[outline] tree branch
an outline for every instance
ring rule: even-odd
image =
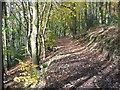
[[[44,36],[45,32],[48,22],[50,14],[50,13],[52,6],[52,2],[50,2],[50,4],[46,18],[46,22],[43,30],[43,34]]]

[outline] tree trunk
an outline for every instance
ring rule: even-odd
[[[87,4],[85,2],[85,9],[84,13],[85,17],[85,24],[86,30],[88,30],[88,26],[87,19]]]
[[[29,24],[28,28],[29,27],[27,35],[27,50],[28,54],[30,57],[31,59],[31,49],[30,40],[32,28],[32,23],[31,25],[32,19],[32,18],[30,10],[31,10],[30,7],[30,2],[28,2],[28,15],[29,19],[28,23],[29,21],[28,26]]]
[[[79,8],[78,16],[79,22],[78,26],[79,24],[79,28],[78,32],[80,33],[80,28],[81,24],[81,20],[80,16],[81,18],[80,11],[80,6]]]
[[[111,17],[112,15],[111,10],[112,12],[111,6],[111,2],[109,2],[109,13],[108,20],[108,24],[112,23],[111,22]]]
[[[3,2],[4,15],[5,16],[4,21],[4,29],[5,27],[4,36],[4,50],[8,51],[6,50],[8,50],[7,43],[8,45],[8,41],[7,38],[8,40],[7,28],[8,28],[7,25],[7,11],[6,4],[7,3]],[[11,69],[10,68],[9,60],[8,55],[8,53],[5,53],[7,54],[3,56],[5,56],[4,59],[6,62],[7,60],[7,70]]]
[[[76,22],[76,13],[75,9],[76,7],[74,2],[74,12],[73,19],[74,23],[73,21],[74,25],[74,29],[73,32],[74,30],[74,35],[78,34],[77,33],[77,31],[76,27],[77,29]]]
[[[3,74],[4,71],[3,70],[4,68],[2,63],[4,62],[2,61],[3,59],[2,55],[3,57],[2,48],[2,22],[0,22],[0,62],[1,60],[0,64],[1,62],[0,69],[1,69],[0,72],[0,74],[1,72],[0,77],[4,77]],[[2,15],[2,11],[3,10],[2,6],[2,2],[0,2],[0,11]],[[4,85],[2,84],[0,87],[1,90],[4,88]],[[0,21],[2,21],[2,16],[1,14],[0,17]],[[3,78],[2,80],[1,78],[0,83],[3,83]]]
[[[52,7],[52,3],[50,1],[50,3],[46,17],[46,22],[45,20],[44,28],[41,35],[42,40],[42,44],[43,56],[43,60],[47,59],[46,58],[46,51],[45,38],[45,34],[48,22],[50,14],[51,9]]]
[[[99,16],[99,23],[102,24],[103,24],[103,2],[99,2],[99,13],[100,11]]]
[[[30,6],[29,1],[27,5],[28,9],[28,14],[29,14],[28,18],[29,16],[29,21],[28,21],[26,13],[25,6],[24,2],[22,2],[22,6],[24,19],[26,23],[26,30],[27,28],[26,39],[27,37],[26,44],[27,52],[31,59],[31,54],[30,50],[31,51],[30,43],[30,39],[31,25],[31,19],[30,8],[29,4]]]
[[[118,33],[117,38],[119,39],[118,42],[119,44],[120,42],[120,0],[118,3]],[[118,62],[118,71],[119,69],[120,70],[120,59]],[[120,75],[120,71],[119,71],[118,75],[119,77]]]
[[[95,15],[97,23],[98,23],[98,14],[99,16],[98,11],[99,13],[98,8],[98,2],[97,1],[95,7],[96,7],[95,11]]]
[[[19,26],[18,35],[22,36],[21,35],[22,25],[20,22],[22,22],[22,19],[19,12],[19,21],[20,19]],[[17,37],[19,38],[19,41],[18,46],[21,46],[21,37]]]
[[[32,58],[32,63],[36,65],[39,65],[38,53],[37,48],[37,37],[38,31],[37,33],[38,29],[38,3],[37,2],[33,2],[33,22],[31,23],[33,23],[31,37],[31,44]]]
[[[45,42],[45,38],[43,34],[41,35],[42,41],[42,48],[43,56],[43,60],[45,60],[46,56],[46,49]]]
[[[66,35],[66,24],[64,24],[65,22],[63,24],[64,29],[63,32],[65,38]]]
[[[108,2],[106,2],[105,5],[105,11],[104,9],[105,13],[104,19],[105,18],[104,20],[106,25],[108,25],[109,12],[107,11],[109,11],[108,6]]]
[[[71,16],[71,22],[70,29],[72,32],[73,39],[75,39],[75,35],[77,34],[76,27],[77,27],[76,24],[76,14],[75,7],[76,9],[75,2],[72,6],[73,10],[70,12]]]

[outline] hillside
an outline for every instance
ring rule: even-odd
[[[54,62],[51,65],[49,69],[45,74],[47,83],[46,88],[50,88],[66,90],[71,90],[75,89],[78,90],[81,88],[119,88],[120,86],[119,82],[118,81],[118,75],[119,77],[118,68],[119,55],[120,47],[120,39],[118,38],[117,37],[118,27],[116,26],[111,26],[107,27],[100,27],[93,30],[89,30],[88,32],[81,34],[81,36],[75,41],[71,41],[67,38],[68,39],[63,39],[60,41],[64,42],[69,41],[68,44],[63,45],[66,46],[56,54]]]
[[[47,64],[48,68],[46,72],[44,74],[43,82],[45,86],[42,86],[44,90],[51,88],[57,90],[55,89],[70,90],[76,89],[78,90],[81,88],[119,88],[120,86],[118,78],[119,78],[118,67],[118,62],[120,57],[119,55],[120,43],[120,39],[117,38],[118,27],[116,26],[111,26],[107,27],[100,27],[93,30],[90,30],[85,33],[81,34],[79,37],[76,38],[78,39],[73,41],[71,37],[68,36],[57,41],[57,47],[61,47],[55,53],[54,51],[54,55],[51,55],[47,58],[49,58],[45,63]],[[19,76],[19,75],[16,70],[18,70],[14,68],[11,70],[14,70],[14,74],[12,74],[9,76],[7,77],[11,77],[11,75],[13,80],[13,77],[14,76]],[[16,86],[15,82],[12,80],[13,81],[7,81],[9,83],[5,83],[5,85],[9,86],[11,82],[14,82],[11,87],[15,87]],[[41,85],[37,84],[36,85],[35,87],[40,88],[41,88]],[[41,81],[42,80],[38,81],[41,82]]]

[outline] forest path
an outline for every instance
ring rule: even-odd
[[[48,89],[52,88],[52,90],[81,90],[81,88],[107,88],[105,87],[111,88],[118,87],[118,83],[116,83],[116,79],[115,74],[117,74],[113,72],[116,72],[116,66],[114,63],[114,61],[110,61],[106,60],[106,54],[100,53],[97,49],[96,52],[91,52],[91,50],[87,47],[81,44],[79,41],[75,40],[73,41],[71,37],[64,37],[66,38],[59,39],[57,42],[57,47],[61,47],[61,48],[57,50],[53,56],[48,59],[49,63],[49,67],[47,71],[44,73],[45,77],[46,85],[44,89],[49,88],[46,90],[50,90]],[[16,72],[15,75],[11,75],[9,76],[9,80],[4,83],[6,83],[5,86],[17,88],[22,86],[14,82],[13,79],[15,76],[19,76],[19,72]]]
[[[52,58],[52,63],[49,68],[47,72],[45,74],[47,84],[46,87],[49,88],[55,88],[55,90],[56,90],[56,88],[60,90],[78,90],[81,88],[98,88],[103,87],[101,88],[111,87],[111,86],[113,87],[117,84],[113,85],[111,84],[113,83],[109,83],[114,79],[111,80],[111,75],[108,75],[116,68],[113,62],[114,61],[109,61],[105,59],[105,54],[100,53],[96,51],[95,53],[91,52],[92,51],[88,48],[84,46],[77,41],[72,41],[70,37],[66,37],[59,40],[58,39],[57,45],[59,46],[63,46],[63,48],[53,57]],[[109,78],[107,79],[105,81],[105,78]]]
[[[67,36],[63,38],[58,40],[57,42],[57,46],[58,46],[71,47],[72,44],[73,46],[73,40],[72,42],[71,37]]]

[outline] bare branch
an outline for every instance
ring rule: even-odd
[[[43,8],[41,12],[39,25],[39,30],[38,28],[40,34],[40,30],[42,25],[42,21],[44,13],[44,12],[46,8],[47,3],[45,1]]]

